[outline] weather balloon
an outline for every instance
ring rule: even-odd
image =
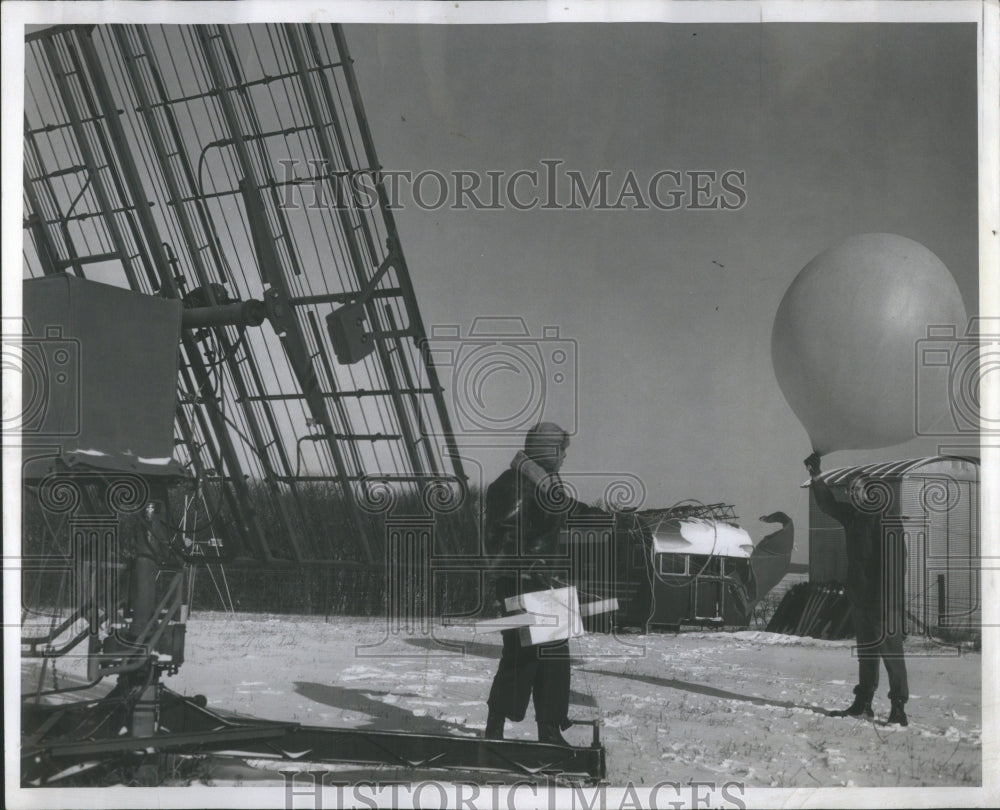
[[[823,455],[835,450],[879,448],[913,438],[917,342],[927,338],[929,326],[951,325],[961,332],[966,316],[957,283],[943,263],[929,250],[911,239],[889,234],[863,234],[852,237],[812,259],[790,284],[777,310],[772,333],[772,362],[781,391],[811,438],[813,449]]]

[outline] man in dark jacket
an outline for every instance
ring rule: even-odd
[[[844,530],[848,563],[846,589],[856,633],[859,668],[858,684],[854,688],[855,700],[847,710],[833,712],[832,716],[858,716],[873,719],[872,701],[879,679],[880,658],[885,665],[889,677],[891,709],[888,723],[908,726],[904,706],[908,699],[907,677],[903,648],[903,617],[905,564],[906,548],[901,532],[884,533],[882,513],[887,505],[867,490],[872,483],[860,476],[851,482],[849,503],[838,502],[820,476],[820,456],[815,453],[804,461],[811,477],[811,487],[820,509],[840,523]]]
[[[558,475],[570,438],[557,424],[543,422],[530,429],[526,437],[524,451],[516,454],[512,463],[487,489],[485,501],[485,541],[487,554],[492,558],[497,598],[503,606],[506,597],[556,587],[565,587],[568,562],[565,549],[559,551],[560,533],[568,517],[606,513],[586,506],[568,496]],[[560,731],[569,727],[570,658],[568,640],[522,647],[516,629],[503,631],[503,652],[488,700],[489,709],[485,737],[502,740],[505,720],[523,721],[529,700],[533,696],[539,741],[568,746]]]

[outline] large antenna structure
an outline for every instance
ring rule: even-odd
[[[314,726],[224,716],[199,697],[183,697],[160,682],[182,666],[195,567],[247,562],[260,571],[303,570],[312,562],[361,569],[359,580],[380,566],[387,582],[387,613],[432,610],[428,561],[435,551],[465,567],[479,559],[477,532],[433,532],[434,516],[390,515],[392,504],[458,504],[469,491],[342,31],[338,26],[269,24],[246,26],[55,26],[26,36],[24,200],[24,329],[20,341],[27,398],[45,407],[23,409],[23,569],[22,658],[40,659],[35,692],[22,696],[22,785],[50,785],[124,756],[237,750],[277,759],[580,774],[601,780],[607,771],[596,722],[590,747]],[[84,646],[85,682],[57,683],[54,664]],[[175,486],[194,483],[180,515],[169,507]],[[111,675],[118,683],[104,695],[89,692]],[[222,556],[199,554],[205,544]]]
[[[382,539],[359,505],[373,486],[415,491],[430,481],[465,482],[442,393],[429,353],[420,349],[425,333],[347,48],[339,26],[267,25],[246,26],[61,26],[30,34],[26,46],[24,203],[26,220],[25,271],[29,277],[66,273],[184,302],[187,308],[257,303],[256,323],[266,314],[272,328],[195,322],[183,331],[175,441],[181,463],[202,481],[227,516],[226,545],[235,555],[263,561],[377,563],[383,559]],[[325,532],[316,532],[303,504],[305,490],[318,483],[337,493]],[[262,497],[282,528],[276,533],[261,525]]]

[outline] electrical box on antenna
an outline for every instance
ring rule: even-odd
[[[326,319],[329,332],[336,357],[341,364],[350,365],[363,359],[374,350],[374,340],[366,333],[364,325],[366,316],[364,305],[360,303],[351,303],[343,306],[329,314]]]

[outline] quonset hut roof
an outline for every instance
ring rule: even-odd
[[[953,477],[957,476],[965,480],[978,480],[979,460],[971,457],[947,456],[933,456],[925,458],[873,463],[837,468],[823,473],[818,477],[826,484],[832,486],[843,484],[860,475],[873,479],[897,479],[928,467],[933,467],[933,470],[924,470],[928,473],[945,473]],[[807,488],[811,482],[807,480],[800,487]]]

